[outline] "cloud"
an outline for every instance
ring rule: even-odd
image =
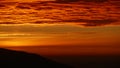
[[[4,4],[0,4],[0,8],[2,7],[6,7],[5,6]]]
[[[51,23],[49,24],[60,23],[72,23],[81,25],[86,26],[101,26],[110,24],[114,24],[119,21],[119,9],[116,8],[119,6],[115,6],[110,4],[106,5],[106,4],[97,5],[91,4],[93,5],[79,4],[77,2],[80,0],[56,0],[56,2],[59,1],[59,3],[51,2],[38,2],[24,3],[8,2],[1,3],[0,6],[0,24],[23,24],[27,23],[36,24]],[[66,1],[65,4],[58,4],[62,2],[63,2]],[[71,4],[66,4],[69,2]],[[6,8],[2,9],[1,8],[5,7]],[[87,1],[89,0],[85,0],[83,1]],[[73,2],[74,2],[76,3],[72,3]],[[6,7],[7,6],[9,7]]]
[[[119,20],[113,19],[100,19],[102,20],[98,19],[91,20],[89,19],[78,19],[74,20],[68,20],[54,21],[55,20],[51,21],[53,20],[49,21],[36,21],[32,23],[38,24],[49,23],[49,24],[60,23],[73,23],[77,25],[88,26],[102,26],[111,24],[115,24],[120,25]]]
[[[16,35],[16,33],[19,34],[19,33],[22,34],[26,33],[25,34],[27,33],[30,34],[65,34],[74,33],[87,34],[91,34],[95,31],[88,31],[83,29],[85,28],[79,27],[78,27],[70,25],[66,25],[62,24],[63,25],[56,25],[58,24],[54,25],[49,25],[43,26],[45,25],[41,26],[43,25],[31,25],[27,24],[29,25],[25,24],[27,25],[0,25],[0,34],[4,34],[5,33],[10,34],[8,33]]]
[[[54,2],[59,3],[67,3],[80,2],[90,2],[99,3],[108,2],[110,0],[57,0]]]
[[[103,19],[104,20],[85,20],[89,22],[84,23],[83,26],[101,26],[105,25],[114,24],[116,21],[117,23],[117,20],[105,19],[107,20]]]
[[[16,5],[16,8],[23,9],[31,9],[31,7],[29,5],[25,4],[21,4],[23,3]]]
[[[86,26],[99,26],[106,25],[113,24],[117,22],[118,22],[118,20],[110,19],[104,19],[98,20],[100,19],[96,20],[98,19],[93,20],[83,19],[79,19],[75,20],[64,20],[64,22],[74,22],[81,25]],[[85,24],[80,24],[83,23]]]
[[[110,0],[82,0],[85,2],[98,2],[99,3],[104,2],[108,2]]]
[[[0,22],[0,24],[18,24],[15,22]]]
[[[57,0],[54,2],[59,3],[66,3],[77,2],[81,0],[79,0]]]

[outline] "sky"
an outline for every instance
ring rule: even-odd
[[[0,42],[1,46],[0,47],[27,46],[61,46],[65,46],[70,47],[79,46],[79,48],[84,47],[110,47],[119,48],[120,42],[119,43],[120,37],[120,20],[119,3],[120,1],[113,1],[113,0],[102,2],[89,2],[84,0],[80,1],[75,0],[77,1],[68,0],[67,2],[51,0],[46,0],[44,3],[43,0],[5,0],[1,0],[0,3]],[[111,49],[107,49],[107,51],[109,51],[112,53]]]

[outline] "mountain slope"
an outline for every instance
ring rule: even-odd
[[[5,68],[8,67],[33,67],[37,68],[35,67],[42,68],[70,68],[70,67],[63,64],[58,63],[47,59],[38,55],[24,52],[18,51],[14,51],[0,48],[0,66]]]

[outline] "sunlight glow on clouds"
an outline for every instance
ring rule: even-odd
[[[28,2],[23,3],[19,2],[8,2],[7,4],[7,1],[3,3],[1,1],[0,6],[0,24],[23,24],[27,23],[34,24],[53,23],[75,23],[80,25],[82,23],[83,26],[99,26],[108,25],[110,24],[115,25],[115,24],[119,25],[120,23],[119,16],[120,18],[119,11],[119,5],[116,5],[116,3],[111,3],[105,2],[107,3],[101,3],[96,5],[95,3],[80,2],[70,3],[65,3],[51,2],[32,2],[28,3]],[[29,0],[22,0],[24,1],[28,1]],[[31,0],[29,1],[34,1],[35,0]],[[19,0],[17,1],[22,1],[20,0]]]

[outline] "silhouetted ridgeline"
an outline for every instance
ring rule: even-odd
[[[8,68],[14,67],[18,68],[19,67],[23,68],[26,67],[32,67],[37,68],[35,67],[40,68],[72,68],[66,65],[55,62],[47,59],[38,55],[24,52],[20,51],[16,51],[4,49],[0,48],[0,68],[2,67],[3,68],[10,67]]]

